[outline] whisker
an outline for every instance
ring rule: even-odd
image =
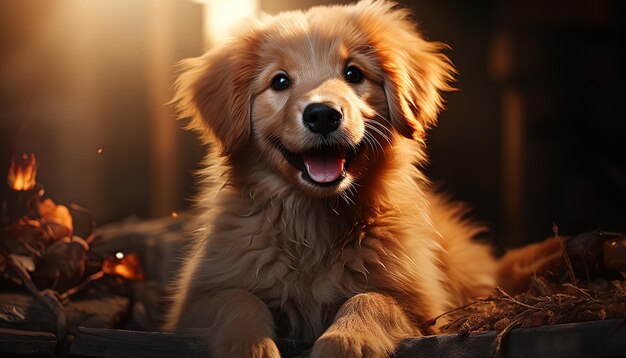
[[[383,156],[386,157],[386,152],[382,145],[378,140],[378,139],[368,132],[366,132],[377,145],[378,143],[378,145],[383,153]],[[387,138],[379,131],[378,131],[373,127],[371,127],[367,122],[366,124],[366,128],[368,128],[376,132],[380,135],[381,135],[386,139],[389,144],[391,144],[391,143],[388,138]],[[378,156],[378,152],[374,153]]]
[[[372,150],[373,152],[374,150],[373,143],[372,143],[370,138],[370,134],[366,131],[364,134],[363,141],[365,142],[366,146],[370,147]]]
[[[379,117],[391,125],[392,124],[390,120],[387,118],[383,116],[379,113],[376,111],[374,111],[375,115]]]
[[[394,139],[398,139],[396,137],[396,133],[393,131],[392,131],[383,124],[379,122],[375,121],[373,121],[371,122],[378,125],[382,128],[383,128],[391,134]],[[391,121],[377,112],[374,112],[376,116],[380,118],[391,125]]]
[[[367,123],[366,121],[365,126],[368,128],[374,131],[378,134],[384,139],[391,145],[391,141],[389,137],[382,132],[377,128],[375,127],[370,123]]]
[[[393,134],[393,130],[392,132],[388,127],[381,123],[377,121],[373,121],[370,123],[375,124],[377,124],[378,125],[385,130],[391,134]],[[375,115],[381,118],[385,121],[388,122],[388,120],[384,117],[376,112],[375,111]]]
[[[342,192],[340,195],[342,199],[347,203],[345,204],[351,205],[355,205],[354,201],[350,198],[348,196],[345,192]]]
[[[368,127],[373,130],[378,128],[377,132],[391,144],[391,139],[392,138],[396,141],[400,140],[399,139],[395,131],[393,131],[386,126],[384,124],[374,120],[367,122],[369,125]],[[384,121],[388,123],[392,123],[388,119],[381,115],[377,112],[374,112],[376,116],[380,118]],[[380,128],[387,132],[391,134],[391,137],[384,135],[383,136],[380,132]],[[396,159],[395,156],[395,150],[394,152],[392,148],[391,152],[394,160]],[[378,127],[374,127],[375,124]]]
[[[387,132],[388,134],[395,135],[395,133],[383,124],[375,120],[370,120],[365,123],[367,123],[372,126],[377,126],[373,128],[375,128],[379,130],[383,130]],[[384,135],[387,136],[387,134]]]
[[[378,147],[380,144],[372,135],[371,133],[367,132],[365,132],[365,134],[364,138],[366,141],[366,142],[370,147],[374,153],[374,154],[377,158],[379,155],[378,151]],[[377,147],[376,145],[377,143],[378,145]],[[382,146],[381,149],[382,151]]]

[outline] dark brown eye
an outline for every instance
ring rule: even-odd
[[[291,82],[289,78],[288,78],[286,74],[277,74],[272,80],[271,86],[274,90],[279,91],[285,90],[286,89],[290,86]]]
[[[344,76],[345,80],[350,83],[360,83],[363,79],[363,74],[361,70],[355,66],[348,66],[345,71]]]

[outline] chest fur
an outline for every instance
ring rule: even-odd
[[[358,274],[355,279],[354,261],[359,255],[357,246],[339,244],[352,241],[349,236],[354,236],[353,227],[332,212],[309,210],[306,216],[294,217],[298,210],[287,211],[283,208],[273,208],[246,217],[232,216],[220,222],[229,224],[216,229],[208,243],[211,271],[216,274],[213,278],[216,288],[230,287],[234,286],[248,290],[264,301],[277,318],[278,331],[290,336],[312,339],[321,334],[332,321],[336,312],[346,299],[365,290],[364,275]]]

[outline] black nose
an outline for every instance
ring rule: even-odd
[[[325,136],[334,131],[339,127],[342,117],[341,112],[327,105],[318,103],[313,103],[306,107],[303,113],[303,121],[305,126],[315,133],[321,134]]]

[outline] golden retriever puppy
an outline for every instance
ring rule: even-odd
[[[439,51],[445,46],[424,39],[409,19],[410,12],[390,2],[365,0],[349,6],[316,7],[304,12],[289,12],[249,22],[230,42],[186,62],[175,89],[180,116],[193,118],[191,124],[211,146],[207,157],[198,202],[199,212],[195,242],[181,272],[167,326],[169,330],[206,335],[213,354],[218,357],[279,357],[274,338],[287,337],[314,342],[312,357],[382,357],[391,354],[401,339],[431,332],[424,322],[472,297],[488,294],[495,285],[496,267],[489,248],[471,240],[482,229],[462,219],[463,209],[436,195],[419,169],[427,161],[423,137],[442,107],[441,91],[447,91],[454,71],[449,59]]]

